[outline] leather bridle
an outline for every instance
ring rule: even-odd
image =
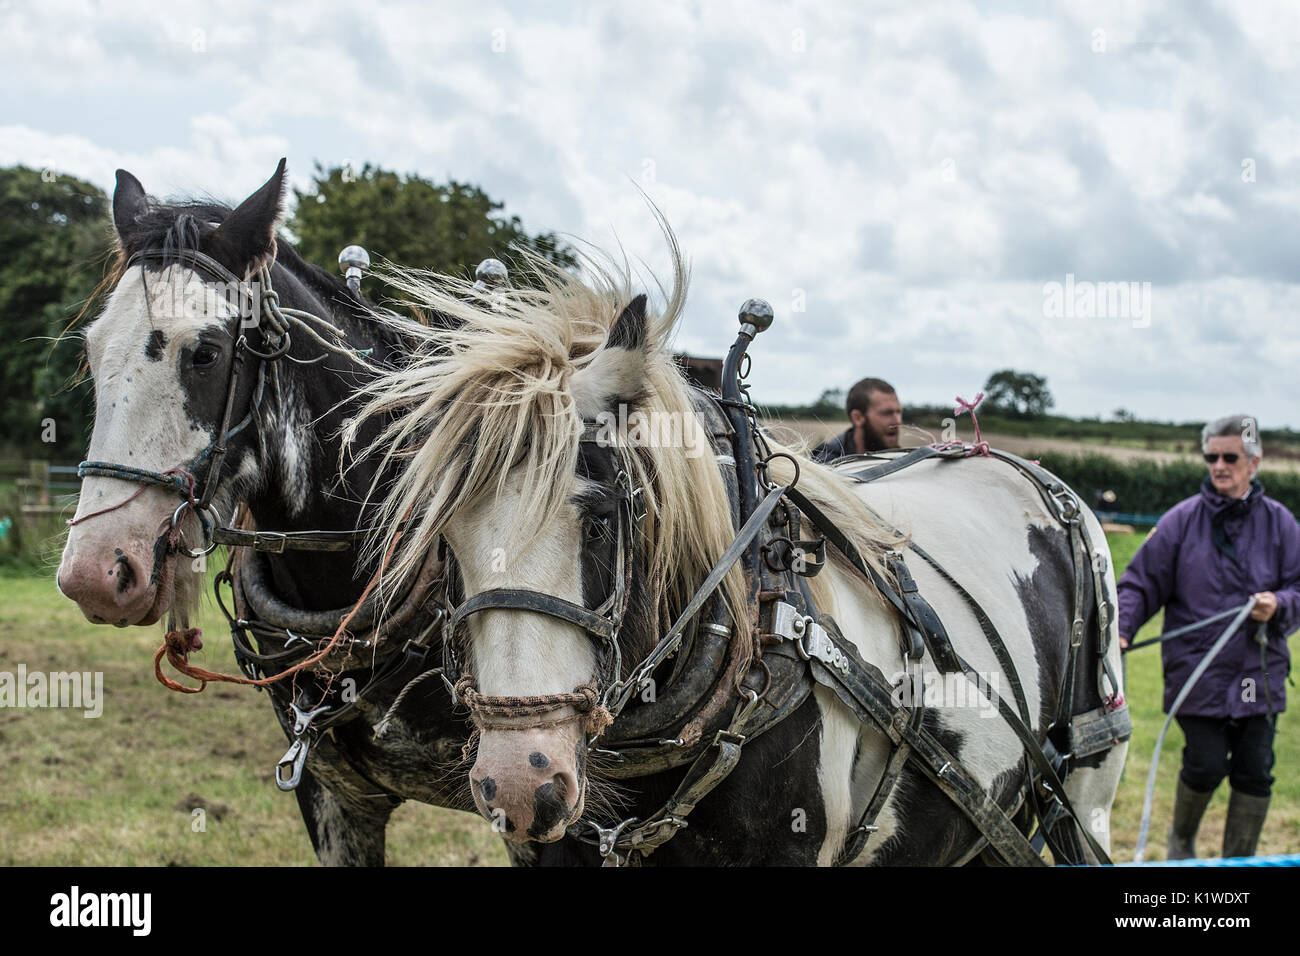
[[[257,291],[214,258],[196,250],[140,250],[129,256],[125,269],[152,263],[185,265],[212,281],[240,291],[241,321],[255,312],[257,321],[253,327],[259,334],[264,351],[252,346],[243,328],[236,339],[216,438],[189,462],[161,472],[106,461],[82,461],[78,466],[78,477],[106,477],[169,490],[181,497],[181,503],[172,514],[167,534],[175,537],[177,549],[194,559],[210,553],[219,545],[251,546],[260,551],[279,553],[287,549],[323,551],[347,551],[366,533],[364,529],[347,531],[249,532],[223,525],[212,503],[219,486],[230,441],[253,421],[262,403],[267,366],[285,357],[308,365],[326,357],[298,361],[287,355],[291,346],[290,323],[300,328],[331,351],[352,356],[359,354],[328,345],[307,323],[313,323],[341,336],[341,332],[319,317],[303,311],[281,307],[270,280],[274,257],[259,268]],[[234,407],[247,356],[257,360],[256,380],[246,415],[232,427]],[[197,550],[186,546],[178,529],[186,514],[192,512],[198,517],[203,540]],[[197,493],[198,479],[194,475],[207,460],[201,491]]]
[[[621,688],[622,660],[619,635],[629,599],[637,539],[644,514],[641,503],[644,490],[636,484],[626,450],[611,444],[604,432],[606,426],[593,421],[584,421],[580,442],[610,448],[617,457],[619,467],[614,482],[617,505],[615,563],[612,590],[598,607],[591,609],[548,593],[516,588],[493,588],[479,592],[446,611],[443,639],[443,677],[455,702],[473,700],[472,711],[490,709],[497,713],[510,708],[503,701],[530,700],[518,709],[534,713],[541,698],[495,698],[475,693],[467,696],[464,689],[474,687],[467,665],[467,655],[461,650],[465,629],[461,627],[471,615],[487,609],[504,609],[539,613],[574,624],[599,643],[596,672],[590,683],[582,687],[597,689],[599,707],[606,708],[612,695]],[[444,538],[440,542],[449,587],[458,581],[456,557]],[[569,695],[549,695],[567,699]]]
[[[221,520],[211,504],[219,485],[229,441],[251,423],[260,405],[265,385],[265,366],[288,353],[291,343],[286,319],[276,315],[275,294],[269,286],[269,267],[262,270],[264,288],[259,295],[220,262],[197,250],[172,251],[142,250],[130,255],[125,269],[151,262],[187,265],[211,281],[223,283],[241,292],[241,317],[258,308],[257,327],[267,351],[256,350],[242,332],[236,340],[228,374],[226,395],[217,434],[213,441],[188,463],[161,473],[111,462],[86,460],[78,465],[78,477],[107,477],[170,489],[183,500],[171,517],[170,531],[175,531],[186,512],[193,511],[198,518],[204,537],[203,546],[196,550],[179,543],[179,549],[189,556],[196,558],[211,552],[218,545],[215,532]],[[246,353],[258,360],[257,380],[247,414],[232,428],[231,420]],[[195,473],[206,459],[208,463],[200,494],[195,495]]]

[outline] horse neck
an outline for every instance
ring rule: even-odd
[[[351,531],[365,525],[362,503],[377,469],[372,459],[356,462],[345,478],[340,477],[341,425],[355,410],[349,400],[374,375],[346,357],[332,355],[320,363],[304,366],[284,358],[266,366],[267,380],[260,423],[259,479],[246,501],[257,529],[273,531]],[[307,610],[332,609],[353,603],[361,593],[368,570],[359,567],[356,547],[344,552],[291,551],[269,557],[274,583],[283,600]],[[311,313],[346,331],[346,346],[359,350],[371,349],[372,360],[387,361],[394,347],[349,303],[344,290],[326,297],[284,265],[277,264],[271,277],[281,305]],[[325,349],[295,328],[290,355],[299,360],[314,359]]]

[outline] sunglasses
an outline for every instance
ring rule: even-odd
[[[1203,458],[1209,464],[1216,464],[1221,456],[1225,463],[1230,465],[1236,463],[1241,456],[1236,453],[1225,453],[1221,455],[1216,453],[1204,453]]]

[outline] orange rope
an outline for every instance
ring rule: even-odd
[[[332,651],[342,638],[348,625],[372,591],[389,562],[403,533],[399,528],[379,568],[369,581],[353,608],[344,616],[330,641],[316,653],[275,675],[260,679],[253,679],[211,671],[188,663],[189,651],[200,649],[202,644],[197,640],[202,631],[196,627],[169,630],[154,657],[154,671],[156,679],[171,690],[183,693],[200,693],[209,681],[255,686],[265,686],[279,681],[320,661]],[[200,681],[198,688],[187,687],[161,673],[161,660],[164,655],[176,671]]]

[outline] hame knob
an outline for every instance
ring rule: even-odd
[[[358,245],[349,245],[340,252],[338,260],[340,269],[344,274],[348,286],[355,293],[359,294],[360,284],[364,271],[370,267],[370,258],[368,252],[362,247]]]
[[[767,329],[773,323],[774,315],[772,307],[766,300],[758,298],[751,298],[742,305],[738,317],[741,324],[741,333],[752,339],[754,335]]]
[[[486,258],[480,262],[475,271],[475,291],[481,293],[491,291],[504,286],[508,280],[508,269],[500,260],[493,258]]]

